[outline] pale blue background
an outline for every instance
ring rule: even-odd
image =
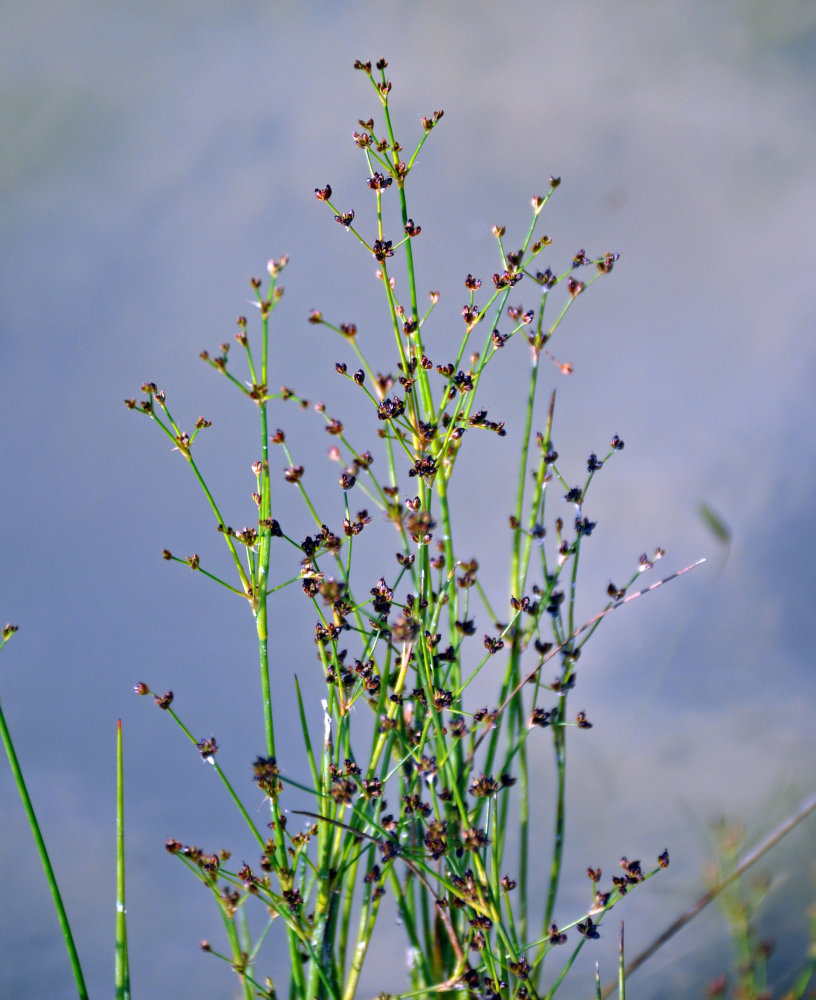
[[[221,760],[239,783],[262,742],[251,620],[242,606],[158,557],[163,546],[223,565],[219,541],[187,470],[155,430],[121,405],[147,377],[159,381],[183,424],[203,412],[216,421],[200,452],[233,524],[251,519],[249,463],[257,457],[253,415],[196,357],[233,336],[235,315],[249,310],[247,278],[284,251],[292,257],[276,322],[276,378],[317,399],[339,391],[332,364],[344,348],[304,321],[311,307],[358,324],[372,343],[386,334],[370,266],[311,193],[330,180],[340,205],[367,210],[363,163],[349,133],[378,108],[353,59],[389,57],[399,134],[418,135],[418,116],[442,106],[446,115],[421,159],[414,184],[421,286],[443,290],[435,327],[441,345],[459,332],[464,274],[495,271],[492,224],[523,232],[529,199],[555,173],[565,179],[543,221],[561,263],[579,247],[623,252],[616,272],[580,301],[555,351],[574,363],[575,375],[559,382],[557,444],[576,470],[617,431],[627,447],[597,485],[592,512],[600,523],[585,567],[583,609],[596,610],[609,577],[621,581],[641,550],[665,546],[667,571],[705,554],[708,566],[616,615],[602,630],[582,671],[580,700],[596,727],[573,742],[568,869],[561,920],[584,904],[586,864],[612,869],[619,855],[651,857],[668,845],[673,867],[622,907],[631,954],[701,892],[709,821],[725,813],[761,835],[814,787],[814,739],[814,449],[816,143],[813,77],[816,17],[811,3],[539,3],[45,3],[7,4],[0,15],[0,232],[0,365],[3,438],[1,617],[21,627],[0,661],[0,691],[75,924],[93,997],[110,994],[113,964],[114,722],[123,717],[127,759],[130,940],[135,997],[231,997],[233,975],[195,945],[220,931],[206,894],[161,848],[166,837],[251,853],[211,775],[161,714],[129,692],[138,679],[173,690],[187,723],[222,744]],[[64,999],[72,986],[47,894],[6,766],[0,766],[0,997]],[[723,925],[713,911],[683,933],[632,981],[640,997],[694,996],[728,962]],[[775,982],[789,985],[792,955],[801,954],[814,853],[812,821],[765,869],[779,882],[764,927],[778,940]],[[317,722],[314,656],[308,634],[277,633],[282,711],[291,712],[293,668],[304,678]],[[316,472],[327,441],[315,418],[288,410],[275,417]],[[705,499],[734,530],[730,555],[714,541],[697,516]],[[367,989],[399,989],[386,947],[372,960]],[[492,416],[516,417],[509,363],[506,392],[488,400]],[[587,956],[614,970],[612,925]],[[279,622],[312,617],[295,595],[276,607]],[[464,531],[498,538],[476,507]],[[564,995],[588,995],[588,966]],[[282,483],[280,517],[299,518]]]

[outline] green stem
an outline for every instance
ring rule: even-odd
[[[566,811],[566,732],[564,722],[565,699],[562,697],[558,712],[558,719],[553,728],[554,747],[557,775],[556,812],[553,845],[553,856],[551,866],[548,893],[542,932],[542,937],[546,934],[552,922],[560,877],[563,857]]]
[[[88,1000],[88,994],[68,918],[46,847],[15,751],[10,732],[7,726],[3,712],[0,707],[0,735],[8,757],[15,783],[19,792],[52,897],[53,903],[61,929],[74,978],[79,1000]]]
[[[124,794],[121,719],[117,726],[117,800],[116,823],[116,907],[115,992],[116,1000],[130,1000],[129,960],[128,955],[125,886],[124,835]]]

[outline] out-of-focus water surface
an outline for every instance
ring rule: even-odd
[[[557,445],[578,482],[586,456],[620,433],[627,445],[595,486],[581,606],[587,616],[601,605],[608,580],[623,580],[642,551],[665,546],[667,572],[704,555],[706,567],[613,615],[584,654],[576,698],[596,726],[572,739],[566,886],[558,918],[565,922],[585,904],[584,868],[671,849],[672,867],[620,908],[631,955],[702,892],[709,823],[724,814],[762,835],[813,788],[816,760],[814,489],[816,485],[815,93],[816,15],[808,3],[701,3],[328,4],[43,2],[5,6],[0,16],[0,179],[3,467],[1,616],[21,629],[2,657],[0,691],[74,921],[93,996],[109,992],[113,967],[114,723],[122,717],[126,748],[130,938],[135,996],[231,997],[233,974],[195,945],[221,933],[207,895],[162,848],[165,838],[252,852],[212,775],[158,711],[130,693],[136,680],[176,692],[176,705],[194,731],[218,736],[222,763],[253,803],[248,763],[263,747],[251,623],[245,608],[158,556],[163,546],[225,567],[222,547],[187,469],[153,427],[121,406],[148,377],[160,383],[183,424],[204,413],[216,422],[198,451],[232,523],[251,520],[250,463],[258,456],[252,413],[196,357],[233,336],[235,315],[250,310],[248,280],[272,256],[291,255],[275,325],[275,380],[315,399],[345,397],[333,366],[348,350],[305,320],[310,308],[356,324],[371,344],[387,336],[370,262],[311,193],[330,181],[340,205],[370,212],[364,161],[350,139],[358,119],[376,115],[375,98],[352,60],[387,56],[398,133],[418,136],[420,115],[445,108],[413,180],[420,286],[443,291],[425,342],[436,361],[453,348],[468,271],[488,280],[497,263],[490,227],[501,222],[521,242],[531,195],[544,191],[550,173],[564,178],[544,217],[555,263],[566,264],[576,249],[622,251],[616,270],[577,303],[554,350],[576,373],[558,381]],[[60,999],[72,993],[54,917],[7,769],[0,766],[2,873],[0,877],[0,996]],[[784,988],[802,948],[814,853],[811,821],[763,867],[777,882],[762,927],[777,943],[773,983]],[[695,996],[728,961],[723,925],[713,909],[675,939],[632,982],[644,998]],[[478,442],[462,529],[503,593],[498,557],[513,476],[496,441]],[[275,605],[276,698],[290,717],[296,670],[319,720],[310,611],[296,595]],[[289,409],[274,416],[317,481],[327,443],[316,419]],[[526,358],[516,352],[485,404],[514,431]],[[564,995],[587,996],[594,959],[611,976],[615,963],[613,920]],[[399,990],[390,927],[365,979],[369,991]],[[547,863],[551,769],[541,741],[541,868]],[[711,504],[733,531],[728,550],[699,519],[700,503]],[[282,482],[276,511],[306,532],[308,525]],[[497,499],[470,501],[483,481],[487,463]],[[282,952],[261,971],[286,975]]]

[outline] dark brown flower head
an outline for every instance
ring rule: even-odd
[[[658,864],[660,868],[667,868],[669,865],[669,854],[666,848],[658,857]]]
[[[542,272],[540,271],[536,272],[535,279],[543,288],[548,289],[552,288],[555,285],[557,278],[550,268],[548,268]]]
[[[557,925],[552,924],[548,933],[550,943],[554,945],[558,945],[566,943],[567,939],[567,935],[559,931]]]
[[[390,399],[384,399],[377,409],[378,419],[384,421],[393,420],[401,416],[405,410],[405,401],[395,395]]]
[[[353,795],[357,792],[357,786],[354,781],[346,777],[334,779],[330,787],[329,793],[334,801],[339,804],[351,804]]]
[[[297,912],[302,908],[303,900],[301,892],[296,888],[282,890],[282,896],[291,912]]]
[[[362,779],[360,783],[361,789],[360,795],[367,801],[382,797],[382,782],[376,777],[371,779]]]
[[[453,704],[453,696],[452,692],[441,689],[438,689],[434,691],[433,702],[436,709],[438,711],[448,708]],[[437,643],[441,636],[436,636]]]
[[[473,390],[474,386],[473,380],[471,374],[459,370],[453,377],[452,384],[449,394],[452,398],[455,395],[457,390],[461,393],[469,392]]]
[[[343,214],[336,214],[334,217],[336,222],[348,229],[352,224],[355,214],[354,210],[352,209]]]
[[[154,700],[158,707],[163,710],[168,710],[174,698],[173,691],[168,691],[161,695],[155,695]]]
[[[529,728],[532,728],[533,726],[546,727],[550,724],[551,712],[547,711],[540,707],[535,707],[532,712],[529,723]]]
[[[499,782],[483,773],[471,782],[469,789],[470,794],[477,798],[487,798],[495,794],[499,788]]]
[[[567,283],[568,291],[571,297],[575,298],[584,290],[585,286],[584,282],[579,281],[572,277],[569,277]]]
[[[150,689],[148,685],[144,682],[140,682],[134,686],[134,692],[138,695],[142,696],[146,695],[150,693]],[[5,634],[3,637],[6,638]],[[9,626],[5,627],[8,628]]]
[[[495,723],[498,713],[497,709],[489,710],[486,706],[473,713],[474,724],[481,724],[487,729],[491,729],[495,728]]]
[[[415,225],[413,219],[409,219],[404,227],[404,231],[408,237],[412,238],[418,236],[421,232],[421,226]]]
[[[282,537],[283,533],[279,523],[277,520],[269,518],[270,519],[262,519],[259,523],[260,528],[268,530],[271,537]]]
[[[392,241],[387,241],[375,240],[372,246],[372,252],[374,256],[378,261],[382,261],[389,257],[393,256]]]
[[[619,258],[620,254],[617,252],[607,252],[607,253],[602,260],[598,262],[597,267],[601,273],[609,273]]]
[[[364,883],[374,883],[380,881],[381,877],[381,868],[377,865],[373,865],[364,878]]]
[[[581,935],[588,939],[599,939],[600,935],[591,917],[587,917],[585,920],[577,924],[577,929]]]
[[[408,473],[409,477],[421,476],[427,484],[437,473],[437,465],[435,459],[431,456],[426,454],[417,459]]]
[[[213,735],[196,743],[196,746],[204,760],[211,762],[218,750],[218,745]]]
[[[524,273],[519,271],[506,270],[500,273],[493,273],[492,278],[494,286],[499,289],[513,286],[523,279]]]
[[[592,453],[587,460],[587,469],[589,473],[599,470],[603,465],[603,461],[599,459],[595,453]]]
[[[428,825],[423,840],[430,857],[436,861],[446,853],[448,845],[447,822],[437,819],[433,819]]]
[[[467,851],[475,852],[480,850],[489,844],[489,839],[484,831],[475,827],[471,827],[462,832],[462,842],[463,848]]]
[[[551,189],[555,189],[560,185],[561,181],[561,177],[555,177],[551,176],[549,179]]]
[[[500,225],[494,225],[492,228],[492,233],[496,238],[501,239],[504,235],[506,230],[504,226]]]
[[[643,875],[640,861],[636,860],[631,861],[624,856],[620,863],[628,878],[629,884],[636,884],[643,880]]]
[[[514,975],[523,980],[527,980],[530,972],[530,967],[526,957],[522,955],[517,961],[510,961],[508,964],[509,971]]]
[[[423,127],[426,132],[428,132],[434,127],[444,114],[444,111],[440,109],[435,111],[432,116],[428,117],[422,116],[421,121]]]
[[[373,606],[376,613],[380,615],[386,616],[390,613],[391,603],[393,600],[393,590],[387,586],[385,580],[382,576],[376,586],[369,591],[374,598]]]
[[[629,881],[627,876],[613,876],[612,879],[613,886],[617,889],[621,896],[625,895],[628,891],[629,887]]]
[[[296,467],[288,467],[283,470],[286,481],[293,484],[299,482],[303,474],[304,470],[303,466],[298,466]]]
[[[249,548],[253,547],[257,539],[257,529],[246,526],[240,531],[236,532],[234,537]],[[193,569],[198,569],[198,556],[194,555],[187,560]]]
[[[355,69],[363,71],[370,75],[372,66],[371,61],[363,62],[359,60],[355,60],[353,67]]]
[[[504,641],[499,637],[494,638],[487,635],[484,635],[483,643],[489,654],[493,655],[504,647]]]
[[[283,789],[283,785],[279,777],[280,771],[274,757],[266,757],[258,756],[253,765],[253,779],[258,786],[269,798],[276,800]]]
[[[328,201],[331,197],[332,191],[331,186],[327,184],[324,188],[315,188],[315,195],[319,200]]]
[[[419,815],[427,817],[432,811],[431,806],[426,803],[422,802],[420,795],[414,793],[409,795],[402,796],[402,800],[406,815]]]
[[[375,172],[372,176],[366,180],[367,186],[373,190],[382,191],[389,187],[393,182],[393,178],[384,176],[381,172]]]
[[[415,543],[422,544],[428,544],[432,538],[432,532],[436,524],[429,511],[417,510],[405,518],[405,525],[411,538]]]
[[[423,754],[419,760],[415,762],[415,768],[418,774],[426,780],[433,778],[438,772],[437,758],[434,756],[430,756]]]
[[[450,723],[449,728],[450,735],[454,738],[458,739],[464,737],[467,732],[467,727],[464,718],[460,716],[456,716]]]
[[[577,535],[589,537],[598,523],[590,521],[587,517],[580,517],[575,519],[574,525]]]
[[[613,436],[611,443],[611,447],[615,450],[622,450],[624,447],[624,443],[617,434]]]

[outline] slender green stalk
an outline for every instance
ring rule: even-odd
[[[542,936],[552,924],[561,874],[565,841],[566,806],[566,731],[563,722],[563,698],[558,711],[558,719],[553,728],[553,742],[556,772],[556,800],[550,873],[542,930]]]
[[[10,731],[0,704],[0,734],[10,765],[15,783],[23,805],[51,894],[53,903],[60,926],[72,971],[79,1000],[87,1000],[88,994],[79,958],[67,914],[45,843],[14,747]]]
[[[116,1000],[130,1000],[129,962],[127,938],[127,925],[125,887],[125,859],[124,796],[122,730],[120,718],[117,725],[117,797],[116,820],[116,911],[115,932],[116,936],[115,953],[115,992]]]

